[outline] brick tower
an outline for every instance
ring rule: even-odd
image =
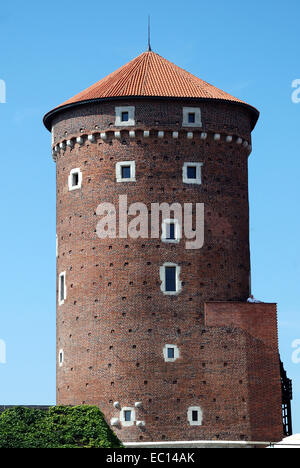
[[[57,403],[65,405],[92,404],[99,406],[119,437],[126,442],[223,440],[268,441],[281,439],[283,434],[281,389],[277,331],[276,304],[249,303],[250,287],[248,179],[247,161],[251,150],[251,133],[258,119],[258,110],[188,73],[149,50],[44,116],[45,127],[52,132],[52,149],[57,172]],[[188,248],[183,232],[184,225],[172,214],[166,217],[161,213],[159,225],[162,229],[158,236],[130,236],[130,230],[100,236],[97,227],[104,214],[98,207],[102,203],[110,203],[117,208],[117,227],[121,216],[128,215],[128,224],[134,217],[130,205],[138,202],[144,204],[150,214],[155,203],[204,205],[204,243],[196,248]],[[118,215],[120,199],[129,206]]]

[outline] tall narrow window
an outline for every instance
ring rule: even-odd
[[[187,413],[187,418],[190,425],[202,425],[203,415],[203,413],[200,407],[198,406],[191,406],[193,407],[189,407]]]
[[[195,113],[193,112],[189,112],[188,115],[188,123],[195,123]]]
[[[167,234],[166,239],[169,240],[175,240],[175,224],[173,223],[168,223],[167,230]]]
[[[82,173],[80,169],[81,168],[75,168],[71,170],[68,179],[68,183],[69,191],[80,189],[82,185]]]
[[[165,361],[168,362],[172,362],[176,361],[179,357],[179,348],[175,345],[168,344],[164,346],[163,351],[163,356]]]
[[[125,411],[124,412],[124,418],[125,422],[130,422],[131,420],[131,410],[127,410]]]
[[[65,297],[65,292],[64,294],[65,288],[65,278],[62,274],[62,276],[60,276],[60,301],[63,301]]]
[[[165,268],[165,276],[166,292],[175,292],[176,290],[176,267],[172,266],[170,266]]]
[[[79,180],[79,176],[78,172],[74,173],[72,175],[72,185],[73,187],[78,186]]]
[[[64,354],[62,348],[59,352],[59,366],[61,367],[63,365],[64,359]]]
[[[196,167],[194,166],[189,165],[188,167],[187,165],[187,178],[190,179],[196,179],[197,175],[196,172]]]
[[[160,278],[162,282],[161,286],[161,290],[164,294],[169,295],[175,295],[181,292],[181,282],[179,278],[181,268],[177,264],[171,263],[165,263],[160,269]]]
[[[122,179],[130,179],[131,177],[131,169],[130,165],[128,166],[122,166],[121,170],[122,172]]]
[[[129,118],[129,114],[128,111],[125,111],[121,113],[121,121],[124,122],[128,122]]]
[[[181,235],[181,227],[177,219],[164,219],[162,225],[162,236],[161,238],[163,242],[171,243],[175,243],[180,241]]]
[[[62,305],[64,302],[66,298],[66,274],[67,273],[63,272],[59,275],[58,294],[58,299],[59,305]]]

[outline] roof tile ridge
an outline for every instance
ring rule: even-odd
[[[126,71],[128,67],[133,65],[133,67],[136,62],[139,62],[140,58],[142,57],[143,53],[133,59],[120,67],[119,68],[108,75],[99,80],[95,83],[89,86],[82,91],[66,101],[59,106],[60,107],[63,105],[67,104],[71,101],[74,101],[74,99],[79,99],[80,97],[93,91],[99,87],[105,85],[108,81],[113,80],[114,85],[118,78],[119,74],[125,72],[125,76],[127,76]]]
[[[148,74],[150,65],[151,55],[153,53],[155,53],[151,51],[149,51],[146,53],[145,68],[144,78],[143,80],[141,94],[144,95],[145,95],[145,91],[147,84]]]
[[[202,84],[215,91],[216,91],[219,96],[226,96],[232,99],[233,97],[236,101],[240,102],[244,102],[237,98],[211,84],[189,72],[183,68],[168,60],[158,54],[155,55],[159,56],[168,68],[172,65],[176,70],[181,77],[186,79],[197,87],[201,88],[201,84]],[[202,92],[207,95],[207,97],[211,98],[210,93],[205,89],[201,89]]]
[[[130,76],[133,75],[140,66],[143,61],[143,54],[140,54],[139,56],[129,62],[123,67],[122,67],[117,70],[119,73],[113,77],[113,81],[110,85],[107,90],[104,94],[104,96],[110,96],[114,89],[117,89],[122,90],[126,84],[127,81]],[[107,77],[105,77],[111,79],[114,72],[112,74]],[[122,79],[119,79],[119,75],[121,75]],[[126,69],[123,68],[126,67]],[[100,81],[99,84],[100,86]]]
[[[149,70],[149,74],[147,76],[147,81],[145,81],[145,93],[147,89],[147,92],[151,95],[155,95],[155,91],[156,86],[160,81],[160,77],[159,70],[161,59],[164,59],[160,55],[152,51],[152,55],[148,58],[151,59],[151,63],[148,69]],[[154,79],[154,82],[152,82],[149,79],[150,72]],[[166,59],[164,64],[163,62],[163,66],[169,62]],[[162,84],[164,88],[167,84],[161,83],[159,84]]]
[[[132,82],[129,83],[130,87],[130,94],[135,95],[133,94],[139,95],[143,95],[143,79],[147,65],[148,57],[147,53],[146,51],[143,55],[143,60],[141,60],[139,66],[135,71],[135,72],[132,77]]]
[[[105,77],[98,81],[98,85],[100,82],[104,82],[110,79],[116,75],[127,69],[128,67],[133,65],[134,63],[138,62],[143,55],[143,53],[141,54],[129,61],[125,64],[120,67],[109,74],[105,76]]]

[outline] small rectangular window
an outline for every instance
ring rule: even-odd
[[[170,266],[172,267],[166,267],[165,270],[165,279],[166,291],[169,292],[175,292],[176,290],[176,267]]]
[[[118,162],[117,162],[115,167],[116,169],[116,181],[119,182],[135,182],[136,180],[135,174],[136,175],[135,161],[120,161]]]
[[[60,301],[63,301],[65,297],[65,279],[64,275],[61,275],[60,278]]]
[[[175,224],[174,222],[171,222],[167,223],[167,237],[165,237],[169,240],[175,240]]]
[[[179,294],[182,290],[182,283],[180,277],[181,267],[175,263],[169,262],[165,262],[160,268],[159,274],[160,276],[161,284],[160,288],[163,293],[167,295],[175,295]],[[167,348],[166,351],[167,354]]]
[[[196,167],[194,166],[187,166],[187,178],[190,179],[196,179],[197,177]]]
[[[202,425],[203,417],[203,413],[201,409],[201,407],[193,406],[188,408],[187,417],[188,417],[188,421],[191,426],[200,426]]]
[[[167,362],[175,362],[179,357],[179,350],[177,346],[176,345],[168,344],[163,347],[163,353],[164,361]]]
[[[188,113],[188,123],[195,123],[195,113]]]
[[[124,418],[125,422],[130,422],[131,420],[131,411],[129,410],[125,410],[124,413]]]
[[[81,168],[75,168],[71,170],[68,179],[68,185],[69,191],[80,189],[82,184],[82,173],[80,169]]]
[[[115,125],[116,127],[120,126],[124,126],[126,127],[135,125],[135,107],[133,106],[119,106],[115,107]]]
[[[60,273],[58,281],[58,299],[59,305],[62,305],[64,302],[66,298],[66,287],[65,272],[61,273]]]
[[[201,110],[200,108],[192,107],[183,107],[183,117],[182,126],[185,127],[191,127],[195,128],[198,127],[202,127],[201,116]]]
[[[181,236],[181,219],[179,223],[178,219],[172,219],[163,219],[162,226],[162,234],[161,239],[163,242],[172,243],[176,243],[180,242]]]
[[[77,172],[78,173],[73,173],[72,176],[72,186],[75,187],[79,185],[79,173]]]
[[[131,167],[129,166],[122,166],[121,171],[122,175],[122,179],[127,179],[131,178]]]
[[[202,182],[202,169],[203,163],[201,162],[185,162],[183,166],[183,183],[194,184],[201,184]]]

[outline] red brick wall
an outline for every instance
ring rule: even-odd
[[[276,304],[268,303],[238,303],[228,304],[215,302],[217,303],[206,303],[204,309],[206,326],[230,326],[239,328],[248,332],[252,337],[261,341],[267,346],[272,348],[277,351],[278,347],[277,322],[277,311]]]
[[[171,131],[180,129],[183,102],[135,102],[138,129],[163,128],[167,133],[161,141],[152,132],[149,139],[143,139],[141,130],[137,131],[135,140],[129,140],[127,128],[123,130],[121,142],[113,138],[114,106],[121,104],[116,101],[65,111],[55,122],[54,143],[94,131],[111,129],[108,141],[86,142],[57,155],[57,224],[58,246],[57,273],[66,271],[67,299],[63,305],[57,307],[57,351],[64,349],[64,365],[57,368],[57,402],[63,404],[96,404],[103,410],[107,420],[119,415],[112,402],[120,400],[121,406],[133,406],[137,400],[144,404],[137,412],[137,419],[146,420],[145,431],[135,427],[119,429],[118,434],[123,441],[199,439],[253,439],[252,402],[248,383],[249,365],[246,351],[249,335],[245,330],[228,326],[205,326],[204,321],[204,303],[208,301],[245,301],[249,294],[249,251],[247,150],[233,143],[216,142],[210,132],[206,140],[201,140],[198,131],[192,141],[181,132],[178,141],[172,138]],[[185,249],[183,240],[177,245],[166,244],[157,239],[99,239],[95,232],[98,220],[95,214],[98,203],[106,201],[117,204],[119,194],[127,194],[129,203],[141,201],[150,208],[151,202],[199,202],[205,204],[205,245],[198,251]],[[202,103],[203,131],[235,132],[250,141],[250,122],[246,109],[231,105]],[[177,296],[164,296],[160,290],[159,268],[166,260],[181,265],[182,292]],[[203,161],[203,183],[200,187],[182,184],[182,166],[185,161]],[[136,183],[120,184],[115,183],[115,162],[127,159],[136,161]],[[68,191],[68,177],[70,170],[78,166],[84,174],[81,190]],[[203,426],[191,427],[187,421],[188,406],[200,406],[203,410]],[[174,363],[164,363],[162,351],[165,344],[176,344],[180,350],[180,358]]]
[[[280,370],[278,348],[277,323],[277,315],[276,304],[258,303],[254,304],[236,303],[209,303],[204,306],[205,314],[205,326],[210,327],[230,327],[234,330],[243,330],[246,334],[246,345],[240,356],[236,355],[235,360],[238,367],[240,360],[245,360],[247,371],[248,401],[252,440],[281,440],[283,434],[282,423]]]
[[[150,128],[155,128],[158,130],[182,130],[182,109],[184,106],[197,107],[201,107],[202,131],[211,132],[222,132],[228,134],[240,136],[251,143],[251,116],[248,108],[231,102],[205,101],[190,100],[152,99],[131,99],[127,100],[111,100],[92,103],[75,107],[67,108],[53,118],[52,125],[55,135],[54,144],[67,137],[77,136],[78,133],[88,131],[99,131],[113,130],[115,123],[115,106],[135,106],[135,116],[136,128],[148,130]]]

